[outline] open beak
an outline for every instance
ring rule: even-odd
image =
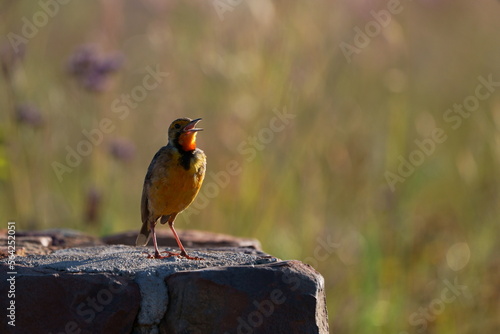
[[[202,120],[202,118],[198,118],[196,119],[195,119],[190,122],[184,127],[183,132],[192,132],[201,131],[204,129],[200,128],[197,128],[195,127],[197,123],[201,120]]]

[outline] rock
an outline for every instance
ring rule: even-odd
[[[201,261],[192,261],[173,257],[159,260],[146,258],[143,247],[111,245],[57,250],[48,255],[32,255],[15,258],[15,268],[8,268],[8,258],[0,260],[0,274],[4,277],[14,276],[12,281],[0,280],[0,296],[7,296],[14,286],[15,298],[0,298],[0,308],[6,310],[11,300],[15,301],[16,333],[37,333],[42,327],[44,332],[53,333],[290,333],[328,333],[323,277],[309,266],[297,261],[283,261],[251,248],[188,249],[190,254],[206,259]],[[5,315],[0,318],[0,332],[9,332],[8,319]]]
[[[177,230],[184,247],[199,248],[239,247],[250,248],[261,250],[261,245],[259,241],[255,239],[237,237],[229,235],[203,231],[195,230]],[[135,246],[135,242],[139,231],[137,230],[104,237],[102,239],[103,243],[115,245],[119,244]],[[178,247],[175,239],[170,231],[167,227],[166,229],[157,229],[157,240],[159,245],[166,247]]]
[[[0,292],[2,296],[0,303],[0,309],[6,310],[11,300],[15,301],[15,330],[5,322],[11,320],[2,315],[0,333],[40,333],[42,328],[44,333],[127,333],[132,328],[139,309],[141,297],[139,287],[133,280],[108,273],[95,274],[87,273],[72,273],[44,268],[17,266],[15,275],[7,275],[6,272],[10,272],[5,264],[0,264],[0,271],[3,277],[15,277],[15,298],[5,298],[11,285],[5,280],[0,281]]]
[[[52,230],[32,231],[17,231],[15,236],[16,248],[16,255],[20,256],[49,254],[55,250],[73,247],[81,247],[101,245],[104,243],[101,240],[95,237],[78,231],[67,229],[50,229]],[[0,258],[8,256],[7,240],[8,241],[7,231],[5,230],[0,231]]]
[[[76,247],[81,247],[94,246],[106,244],[115,245],[121,244],[134,246],[138,231],[132,231],[106,236],[101,239],[78,231],[67,229],[50,229],[52,230],[32,231],[17,231],[16,236],[16,252],[18,256],[49,254],[55,250]],[[196,230],[177,230],[178,233],[185,247],[198,248],[209,248],[232,247],[252,248],[257,250],[261,250],[261,243],[256,239],[236,237],[224,234],[215,233]],[[159,246],[168,247],[177,247],[176,241],[168,228],[157,230],[157,237]],[[7,230],[0,230],[0,258],[8,257],[7,240]]]
[[[18,238],[22,240],[33,238],[45,239],[47,241],[41,245],[48,247],[52,246],[55,249],[78,247],[83,247],[101,245],[104,243],[98,238],[75,230],[67,229],[48,229],[50,230],[34,231],[16,231],[16,239]]]
[[[328,333],[328,327],[323,277],[311,267],[298,261],[282,261],[276,263],[248,266],[219,267],[176,273],[166,278],[166,284],[168,288],[169,302],[166,315],[160,325],[160,333]]]

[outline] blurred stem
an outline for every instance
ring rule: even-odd
[[[15,121],[16,116],[15,112],[17,97],[11,78],[7,78],[8,96],[9,108],[11,112],[6,118],[5,136],[6,140],[9,173],[11,177],[10,190],[12,194],[14,211],[15,217],[9,217],[13,219],[26,220],[32,214],[33,202],[32,190],[30,178],[25,175],[30,175],[26,161],[26,152],[22,147],[22,130]]]

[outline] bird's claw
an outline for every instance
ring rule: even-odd
[[[167,251],[164,251],[160,252],[156,252],[153,254],[151,254],[147,252],[142,253],[146,254],[148,259],[162,259],[171,257],[175,256],[181,258],[185,258],[189,260],[204,260],[204,258],[196,257],[189,256],[188,254],[184,252],[178,253]],[[167,255],[165,256],[161,255],[161,253],[167,253]]]
[[[189,256],[186,252],[182,252],[176,255],[177,256],[183,258],[185,258],[189,260],[205,260],[204,258],[196,257]]]

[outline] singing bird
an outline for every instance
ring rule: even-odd
[[[206,164],[206,157],[203,151],[196,147],[196,138],[197,132],[203,129],[195,127],[201,118],[192,120],[188,118],[180,118],[172,122],[168,130],[168,144],[160,149],[153,158],[149,166],[144,182],[141,204],[142,227],[136,241],[136,246],[146,246],[152,235],[155,254],[147,257],[159,259],[172,256],[177,256],[193,260],[202,260],[201,258],[189,256],[182,244],[174,228],[174,222],[177,215],[188,207],[194,200],[199,191],[205,176]],[[180,253],[167,252],[168,256],[162,256],[158,250],[155,229],[158,220],[163,224],[168,223],[180,249]]]

